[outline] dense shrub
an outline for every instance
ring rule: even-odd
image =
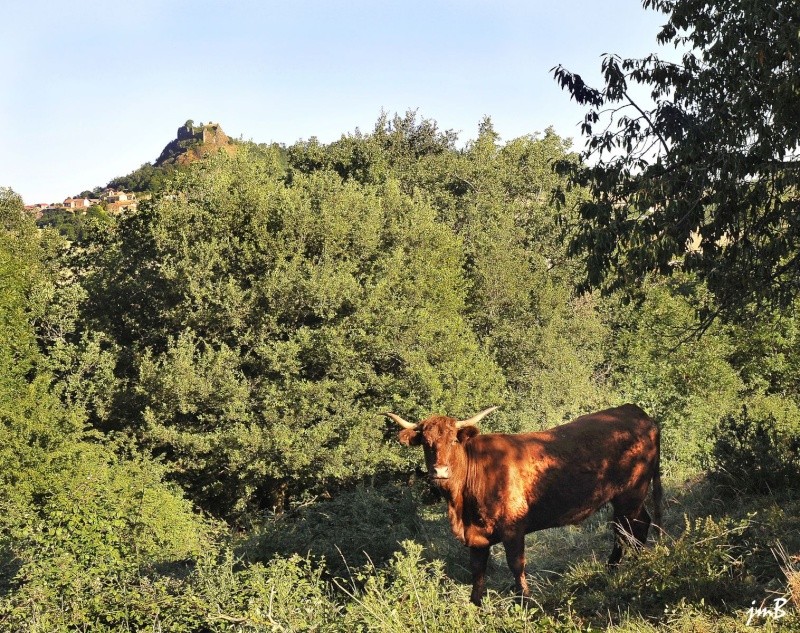
[[[758,414],[744,405],[740,413],[723,417],[714,433],[714,443],[712,455],[712,466],[715,477],[741,491],[766,493],[789,489],[800,490],[800,416],[784,416],[781,420],[772,412]]]
[[[521,608],[517,602],[490,594],[480,610],[468,603],[468,586],[454,584],[443,572],[441,561],[423,562],[422,549],[417,543],[405,542],[403,552],[399,552],[385,569],[375,571],[367,577],[363,589],[348,587],[346,579],[337,583],[341,591],[350,598],[344,624],[351,630],[402,632],[421,630],[444,633],[455,631],[484,631],[575,632],[581,630],[580,623],[567,616],[563,618],[543,613],[532,605],[527,609]]]
[[[712,431],[721,414],[735,411],[739,404],[743,383],[728,358],[735,344],[718,324],[708,329],[699,343],[694,337],[700,324],[698,311],[703,305],[705,289],[689,275],[676,276],[672,279],[651,278],[643,285],[638,302],[623,303],[615,296],[607,302],[609,322],[613,332],[610,366],[613,382],[625,400],[637,403],[658,421],[662,429],[662,466],[667,471],[699,471],[703,457],[711,447],[710,438]]]
[[[122,223],[114,240],[94,253],[100,265],[86,277],[95,325],[123,350],[116,373],[127,378],[110,416],[148,449],[163,456],[174,477],[205,510],[228,517],[257,507],[282,508],[290,499],[360,481],[363,477],[409,465],[409,458],[383,439],[385,422],[376,412],[396,407],[409,416],[433,409],[464,415],[500,398],[505,383],[499,368],[480,346],[467,321],[461,240],[435,219],[435,212],[422,197],[405,195],[393,180],[377,187],[343,181],[335,173],[296,174],[288,187],[277,164],[252,159],[243,150],[234,158],[215,156],[179,175],[169,190]]]
[[[107,226],[113,224],[114,220],[101,206],[95,205],[84,211],[60,210],[53,210],[46,213],[37,221],[37,225],[42,228],[50,227],[59,232],[62,236],[71,241],[81,243],[87,241],[98,227]]]
[[[657,544],[625,559],[613,575],[598,560],[579,563],[545,589],[547,609],[554,609],[567,600],[576,613],[591,619],[604,618],[607,613],[626,613],[655,617],[663,616],[665,608],[701,603],[707,607],[722,608],[728,603],[745,604],[755,590],[755,584],[747,569],[751,524],[749,520],[714,519],[710,517],[691,520],[687,516],[682,534],[673,539],[666,536]]]
[[[0,522],[5,556],[3,587],[10,592],[0,602],[0,617],[44,631],[58,628],[59,623],[75,626],[104,622],[111,624],[121,606],[145,579],[148,587],[170,586],[169,570],[181,570],[212,543],[212,527],[196,515],[179,491],[162,483],[163,469],[151,463],[134,460],[120,460],[105,448],[79,441],[63,444],[51,461],[52,468],[27,497],[24,490],[11,486],[6,487],[6,514]]]
[[[80,344],[81,354],[69,341],[73,320],[64,305],[54,309],[59,288],[55,256],[62,241],[50,231],[37,232],[32,219],[23,213],[21,200],[0,188],[0,413],[0,625],[3,630],[65,630],[91,626],[98,620],[119,622],[120,613],[108,605],[119,601],[153,571],[192,558],[207,547],[212,535],[209,523],[198,517],[179,489],[163,483],[163,467],[134,455],[119,457],[98,434],[85,431],[87,399],[71,397],[92,390],[59,382],[53,370],[57,367],[65,380],[77,377],[69,367],[90,359],[93,366],[103,354]],[[153,579],[153,586],[169,585],[168,577]]]

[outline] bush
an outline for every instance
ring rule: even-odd
[[[286,558],[277,558],[264,565],[258,563],[239,569],[230,551],[223,551],[223,556],[216,560],[209,558],[199,567],[185,588],[192,598],[183,604],[194,602],[195,613],[205,619],[207,631],[327,631],[340,630],[334,625],[340,620],[342,608],[334,599],[330,586],[322,578],[324,567],[313,563],[309,558],[293,555]],[[190,625],[177,630],[193,631]]]
[[[192,559],[192,569],[180,573],[136,573],[119,570],[102,578],[72,575],[54,587],[39,583],[0,602],[0,627],[4,630],[50,633],[83,630],[102,632],[123,631],[170,631],[176,633],[212,632],[338,630],[332,623],[342,609],[332,598],[331,587],[320,578],[324,569],[299,556],[275,559],[267,565],[257,564],[238,569],[232,552],[217,542],[205,553]]]
[[[675,539],[663,538],[658,544],[624,560],[615,573],[609,573],[605,565],[596,560],[577,564],[564,575],[542,590],[545,611],[549,613],[566,605],[578,615],[603,625],[611,614],[660,619],[672,608],[680,610],[687,605],[701,605],[705,609],[723,608],[726,612],[730,604],[748,604],[756,590],[746,563],[751,555],[752,523],[747,519],[736,521],[726,518],[715,520],[709,516],[692,520],[686,518],[683,532]]]
[[[363,589],[359,590],[341,581],[337,585],[349,598],[344,630],[405,632],[423,630],[431,632],[482,631],[574,632],[584,629],[569,617],[558,619],[545,614],[533,606],[525,609],[511,599],[500,599],[490,592],[479,610],[468,602],[469,586],[456,584],[445,575],[441,561],[423,562],[421,545],[411,542],[403,542],[404,551],[397,553],[387,568],[372,571],[367,577]]]
[[[93,627],[130,625],[131,612],[158,612],[164,594],[172,595],[175,584],[174,574],[185,575],[195,559],[212,543],[213,531],[208,523],[194,514],[191,507],[179,492],[162,482],[162,469],[151,463],[117,459],[108,449],[83,442],[63,445],[35,490],[27,497],[25,489],[6,486],[6,515],[0,523],[0,538],[3,542],[3,587],[9,593],[0,600],[0,621],[19,630],[59,630],[76,626]]]
[[[704,332],[702,343],[692,342],[689,336],[699,328],[698,311],[703,308],[707,291],[690,275],[678,275],[668,281],[654,276],[643,285],[641,301],[625,304],[620,297],[609,297],[610,324],[614,332],[611,362],[612,378],[623,400],[639,404],[658,422],[662,430],[662,469],[666,472],[697,473],[703,456],[711,449],[709,439],[713,429],[721,415],[735,412],[739,406],[742,381],[727,359],[734,346],[717,323]]]
[[[782,490],[796,490],[800,483],[800,419],[787,416],[780,421],[774,413],[752,413],[745,405],[738,416],[730,415],[723,417],[715,431],[712,455],[712,467],[715,478],[741,491],[767,493]]]
[[[195,164],[171,183],[171,189],[122,221],[110,244],[95,245],[86,279],[91,329],[104,332],[120,354],[116,370],[120,393],[107,417],[164,461],[173,477],[202,508],[218,516],[238,518],[254,509],[282,508],[295,499],[355,484],[367,477],[410,468],[412,459],[394,442],[383,442],[386,423],[376,413],[390,407],[412,417],[435,409],[461,415],[501,398],[505,383],[500,369],[481,347],[468,322],[462,240],[436,218],[435,210],[422,198],[403,194],[394,180],[377,187],[343,181],[336,173],[296,174],[287,185],[278,164],[262,164],[240,151],[235,157],[216,156]]]

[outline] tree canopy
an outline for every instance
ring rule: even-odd
[[[729,0],[644,0],[643,7],[663,12],[668,17],[657,38],[661,45],[671,44],[683,55],[679,62],[667,61],[654,54],[635,60],[606,54],[602,64],[604,86],[590,88],[580,76],[558,65],[554,76],[579,104],[588,106],[582,129],[586,138],[585,163],[571,170],[575,182],[592,187],[594,196],[581,206],[582,220],[572,247],[588,256],[588,273],[584,287],[630,288],[651,271],[669,274],[678,268],[697,272],[717,296],[715,312],[739,313],[751,305],[786,306],[800,289],[800,155],[800,118],[797,105],[800,97],[800,4],[793,0]],[[637,102],[632,89],[638,85],[648,89],[651,102]]]
[[[327,146],[311,140],[287,149],[243,145],[236,156],[216,155],[183,168],[136,213],[103,230],[79,252],[81,282],[88,294],[84,314],[88,330],[103,333],[117,354],[115,395],[95,423],[105,431],[120,431],[165,460],[177,481],[208,511],[227,516],[260,506],[281,506],[286,500],[408,467],[410,456],[382,441],[388,425],[377,413],[390,407],[412,417],[439,410],[462,416],[498,401],[533,413],[524,424],[575,414],[601,395],[593,388],[599,320],[591,309],[578,308],[571,291],[579,265],[567,261],[552,194],[563,182],[551,165],[570,156],[568,144],[549,130],[542,138],[524,137],[502,146],[487,119],[477,139],[464,150],[455,149],[455,135],[409,112],[405,117],[381,118],[372,133],[347,135]]]

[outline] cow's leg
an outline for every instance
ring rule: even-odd
[[[470,547],[470,569],[472,574],[473,584],[471,596],[471,602],[479,607],[485,591],[485,576],[490,550],[490,546],[483,547]]]
[[[614,534],[614,545],[610,556],[607,563],[609,568],[615,568],[618,564],[622,557],[623,547],[623,541],[626,537],[621,523],[624,517],[618,515],[616,510],[612,519],[612,523]]]
[[[525,557],[524,548],[525,544],[523,532],[503,541],[506,555],[507,564],[513,575],[515,580],[516,591],[524,597],[528,597],[529,592],[525,576]]]
[[[644,505],[642,505],[639,510],[637,516],[631,519],[631,531],[635,539],[638,548],[645,545],[650,527],[652,522],[651,518]]]
[[[615,537],[614,547],[608,562],[609,567],[616,567],[621,559],[624,545],[631,544],[638,548],[645,544],[651,521],[642,499],[637,505],[626,507],[619,503],[613,503],[614,513],[612,521]]]

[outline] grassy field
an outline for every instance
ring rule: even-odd
[[[708,476],[665,477],[665,519],[662,535],[637,554],[626,556],[613,574],[604,566],[613,541],[605,510],[579,526],[549,530],[527,536],[527,572],[532,596],[523,602],[514,594],[502,547],[495,546],[488,574],[488,594],[481,609],[469,603],[468,551],[451,535],[443,500],[435,500],[425,479],[407,483],[393,479],[343,490],[327,499],[309,498],[278,514],[252,513],[234,527],[196,514],[188,503],[153,484],[155,474],[135,462],[96,467],[85,447],[68,488],[46,500],[40,518],[31,513],[18,516],[19,527],[5,545],[0,592],[0,631],[40,633],[83,631],[261,632],[266,631],[443,631],[662,631],[667,632],[800,631],[800,500],[792,484],[775,494],[747,494]]]
[[[374,508],[376,491],[363,490],[340,502],[306,507],[293,519],[283,518],[240,551],[248,555],[265,556],[264,541],[272,542],[274,554],[278,532],[290,547],[278,553],[285,557],[292,553],[325,556],[325,571],[322,575],[332,603],[359,623],[356,630],[421,631],[475,630],[574,631],[578,630],[703,632],[800,630],[800,560],[785,553],[800,551],[800,501],[787,496],[747,496],[719,486],[700,476],[685,481],[667,480],[665,490],[665,523],[661,537],[640,554],[627,556],[614,574],[604,567],[612,542],[608,513],[604,509],[580,526],[543,531],[527,536],[527,572],[532,596],[523,604],[513,593],[513,585],[501,545],[493,547],[487,580],[488,594],[480,610],[469,604],[470,579],[467,550],[451,536],[443,502],[430,502],[423,484],[412,493],[407,490],[389,502],[398,514],[386,525],[386,508]],[[315,538],[308,532],[310,524],[316,526]]]

